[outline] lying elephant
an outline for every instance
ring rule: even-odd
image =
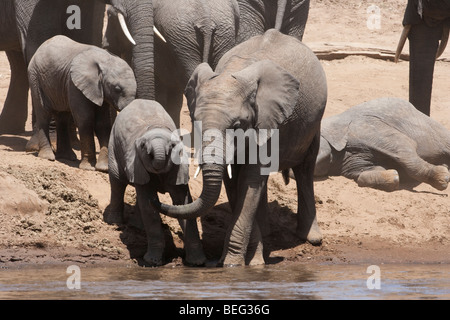
[[[172,133],[176,130],[174,122],[160,104],[154,101],[146,100],[135,100],[119,113],[112,128],[109,144],[109,175],[111,187],[111,201],[105,219],[108,223],[123,223],[124,193],[128,184],[134,185],[137,197],[137,202],[136,206],[141,215],[148,241],[147,252],[144,256],[144,261],[151,265],[161,265],[165,244],[159,213],[151,207],[149,197],[156,191],[163,193],[169,192],[174,204],[181,205],[192,202],[188,186],[189,174],[188,159],[179,160],[176,165],[172,160],[172,154],[179,154],[184,145],[179,139],[174,141]],[[189,265],[202,265],[206,260],[200,240],[195,218],[188,220],[179,220],[184,233],[186,255],[185,260]]]
[[[418,111],[413,105],[404,100],[396,98],[383,98],[360,104],[340,114],[326,118],[322,122],[320,148],[316,163],[315,176],[341,175],[354,180],[362,187],[370,187],[388,191],[398,190],[400,180],[409,177],[417,181],[427,183],[439,190],[446,190],[449,181],[450,149],[450,131],[434,120]]]

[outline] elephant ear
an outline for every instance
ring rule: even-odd
[[[134,184],[144,185],[150,182],[150,176],[145,167],[141,159],[140,154],[140,149],[141,139],[136,139],[134,151],[135,153],[134,157],[134,161],[129,161],[126,168],[129,181]]]
[[[351,121],[349,122],[344,119],[340,119],[339,117],[333,116],[323,120],[321,126],[321,135],[337,152],[342,151],[346,147],[348,140],[349,128]]]
[[[256,117],[255,126],[258,129],[267,129],[268,133],[264,141],[259,141],[260,145],[265,143],[271,137],[271,131],[278,128],[281,123],[291,116],[298,101],[299,95],[299,81],[285,69],[270,60],[262,60],[254,63],[245,69],[233,74],[232,76],[249,88],[249,96],[253,96]]]
[[[103,106],[104,99],[103,88],[101,80],[102,78],[100,64],[96,61],[96,57],[98,57],[98,53],[93,50],[86,50],[76,56],[71,63],[70,74],[73,83],[84,95],[87,98],[95,104],[99,106]]]
[[[194,114],[196,106],[197,93],[200,86],[205,82],[219,75],[214,72],[208,63],[200,63],[194,71],[187,85],[185,90],[185,94],[187,102],[191,116]]]

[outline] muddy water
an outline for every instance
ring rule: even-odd
[[[0,299],[234,299],[275,299],[279,300],[296,299],[450,299],[450,265],[383,265],[368,270],[369,265],[308,265],[249,267],[241,268],[191,268],[179,267],[141,268],[136,266],[115,268],[107,267],[87,267],[79,266],[79,274],[77,270],[67,273],[67,266],[30,268],[0,268]]]

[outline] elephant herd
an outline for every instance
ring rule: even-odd
[[[165,245],[159,212],[178,219],[184,234],[185,260],[188,265],[203,265],[206,261],[195,219],[209,212],[215,206],[224,183],[233,216],[232,222],[226,234],[221,265],[256,265],[264,263],[263,247],[268,211],[267,184],[270,171],[281,171],[287,183],[290,174],[296,180],[298,200],[297,227],[298,237],[315,245],[322,243],[322,234],[317,222],[314,195],[314,176],[342,175],[356,180],[359,185],[391,191],[397,189],[403,174],[443,191],[449,183],[450,135],[446,129],[429,118],[433,69],[439,40],[445,45],[450,7],[442,1],[441,7],[419,0],[409,0],[405,15],[406,30],[399,44],[398,55],[408,35],[411,47],[410,96],[411,103],[393,98],[378,99],[350,109],[341,115],[322,120],[327,100],[327,82],[323,68],[314,53],[301,42],[309,13],[309,0],[71,0],[4,0],[0,5],[0,50],[5,50],[11,67],[11,82],[0,120],[0,134],[19,134],[25,130],[28,94],[30,88],[33,108],[33,136],[27,145],[27,150],[37,150],[39,157],[51,160],[58,158],[77,160],[73,149],[78,128],[81,156],[80,169],[108,172],[111,186],[111,201],[105,213],[105,221],[112,224],[123,224],[124,192],[128,184],[136,188],[136,208],[144,226],[148,242],[144,262],[153,266],[162,264]],[[203,177],[203,188],[200,196],[193,201],[189,189],[189,161],[190,155],[177,131],[184,96],[187,101],[194,129],[200,136],[199,164]],[[50,143],[51,119],[56,123],[57,143],[55,153]],[[170,193],[173,205],[161,203],[157,193]],[[96,159],[95,135],[100,145],[100,153]],[[105,29],[103,23],[106,12],[108,22]]]

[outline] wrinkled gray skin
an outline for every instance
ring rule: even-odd
[[[215,72],[206,64],[202,64],[197,68],[187,86],[186,93],[192,120],[201,121],[203,133],[210,129],[217,129],[225,136],[226,129],[279,129],[279,170],[284,171],[292,168],[297,181],[298,201],[298,236],[315,244],[321,244],[322,234],[317,223],[313,185],[313,175],[316,158],[319,149],[320,123],[327,100],[327,88],[325,75],[320,63],[311,50],[293,37],[284,35],[272,29],[237,46],[223,56]],[[203,189],[200,197],[191,204],[177,207],[160,204],[156,200],[153,204],[164,213],[178,217],[185,217],[203,215],[215,205],[221,190],[223,178],[234,218],[226,237],[222,261],[224,265],[263,264],[261,226],[255,221],[264,221],[268,211],[267,190],[268,175],[261,175],[262,164],[232,164],[232,180],[225,173],[226,169],[225,159],[220,163],[212,163],[205,150],[211,142],[205,140],[202,147],[203,161],[201,166],[203,171]],[[218,146],[216,154],[226,155],[227,149],[224,142],[224,146]],[[271,143],[270,136],[269,140],[259,139],[260,144]]]
[[[5,51],[11,67],[11,80],[6,100],[0,118],[0,133],[16,134],[24,132],[28,113],[28,89],[27,66],[33,55],[42,43],[56,35],[63,34],[79,42],[101,46],[102,37],[103,21],[105,6],[101,1],[83,0],[1,0],[0,5],[0,51]],[[66,20],[71,16],[67,12],[67,8],[71,5],[78,5],[82,13],[81,29],[69,30],[66,25]]]
[[[182,141],[172,138],[172,134],[176,129],[174,122],[160,104],[154,101],[139,100],[134,101],[118,115],[112,129],[109,146],[109,174],[111,186],[111,200],[106,219],[107,223],[123,223],[124,195],[125,189],[128,184],[135,185],[137,197],[137,207],[140,212],[147,236],[148,246],[144,259],[149,265],[159,265],[163,264],[164,238],[159,213],[153,209],[149,202],[150,197],[154,197],[156,191],[163,193],[169,192],[174,204],[185,204],[192,201],[188,187],[189,171],[187,158],[185,164],[175,164],[172,160],[172,153],[178,153],[183,146]],[[179,220],[184,233],[186,255],[185,260],[189,265],[202,265],[206,260],[202,248],[195,219]]]
[[[164,43],[159,37],[154,36],[155,46],[154,52],[149,51],[139,54],[143,57],[154,54],[155,60],[151,67],[155,69],[156,92],[155,97],[157,101],[163,105],[176,124],[180,126],[180,113],[182,106],[184,90],[191,75],[200,63],[206,62],[215,67],[222,56],[235,45],[239,19],[238,7],[235,0],[218,0],[214,1],[196,0],[153,0],[154,24],[162,34],[168,43]],[[136,53],[129,52],[133,47],[124,36],[120,29],[115,10],[108,10],[108,26],[105,34],[103,47],[113,53],[121,56],[130,63],[136,60]],[[144,67],[143,63],[138,64],[134,63],[133,69],[137,72]],[[143,90],[147,91],[151,89],[142,85]],[[137,76],[138,86],[141,86],[139,76]],[[152,22],[148,19],[140,22]],[[150,59],[146,59],[145,63],[150,63]],[[131,32],[133,38],[135,33]]]
[[[108,171],[107,148],[111,126],[110,111],[108,107],[102,105],[106,102],[117,110],[123,110],[136,96],[136,83],[133,72],[126,62],[102,49],[95,46],[81,44],[63,36],[56,36],[43,44],[36,52],[29,65],[29,80],[33,105],[36,115],[36,134],[39,140],[39,156],[49,160],[55,159],[49,140],[49,124],[52,114],[55,114],[57,131],[57,157],[72,160],[77,160],[69,141],[68,121],[72,115],[79,130],[81,154],[80,169],[93,170]],[[99,159],[96,163],[96,155],[94,137],[94,131],[99,141],[100,149]]]
[[[411,29],[408,36],[409,40],[410,64],[409,95],[409,100],[415,107],[426,115],[430,115],[430,110],[433,78],[435,62],[440,39],[444,37],[448,37],[448,28],[450,24],[450,1],[446,0],[438,0],[428,1],[422,0],[422,15],[419,14],[418,0],[409,0],[404,16],[403,25],[412,25]]]
[[[308,17],[310,2],[309,0],[237,0],[240,11],[240,25],[237,43],[241,43],[257,35],[261,35],[268,30],[274,28],[285,34],[293,36],[301,41],[304,33]]]
[[[317,160],[315,172],[315,176],[341,175],[354,180],[362,187],[370,187],[390,191],[398,189],[400,181],[411,180],[427,183],[439,190],[446,189],[449,181],[450,151],[450,131],[436,121],[416,110],[414,106],[407,101],[396,98],[382,98],[358,105],[340,114],[326,118],[322,122],[320,151]]]

